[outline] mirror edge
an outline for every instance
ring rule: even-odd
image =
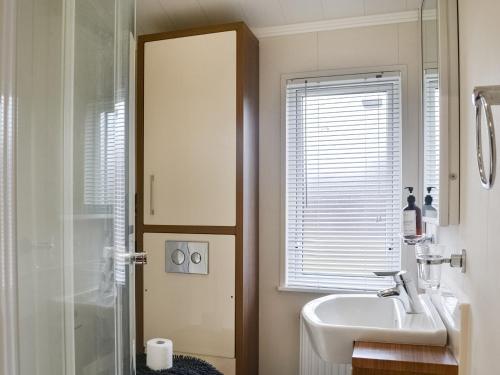
[[[440,191],[439,199],[440,203],[438,219],[422,216],[423,222],[441,226],[455,225],[459,224],[460,214],[460,153],[459,72],[458,17],[458,0],[439,0],[437,12],[438,18],[438,55],[440,98],[440,148],[441,152],[440,163]],[[423,111],[423,86],[422,86],[421,97],[421,131],[422,141],[419,172],[421,177],[422,199],[426,191],[423,180],[424,171],[423,152],[423,133],[424,129],[423,120],[424,116]],[[424,0],[422,0],[420,11],[420,31],[422,35],[422,9]],[[423,85],[423,60],[422,62],[421,73],[422,85]],[[423,49],[423,39],[422,41],[421,50]]]

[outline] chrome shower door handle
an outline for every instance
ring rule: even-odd
[[[154,206],[154,174],[151,174],[150,177],[150,195],[149,200],[150,200],[149,204],[150,208],[150,214],[152,217],[155,213]]]
[[[476,131],[476,153],[481,183],[484,188],[491,189],[494,183],[496,175],[496,142],[493,116],[491,108],[492,105],[500,105],[500,86],[491,86],[487,87],[475,87],[473,94],[473,103],[475,107]],[[482,115],[483,109],[486,119],[486,123],[488,132],[489,156],[489,173],[487,174],[485,170],[482,140]]]
[[[144,265],[148,263],[148,258],[147,253],[143,252],[132,252],[130,253],[116,253],[115,256],[115,260],[118,264],[129,265]]]
[[[139,265],[144,265],[148,263],[148,258],[147,253],[143,252],[140,252],[136,253],[131,253],[130,260],[130,264]]]

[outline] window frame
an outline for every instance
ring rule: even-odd
[[[401,169],[401,183],[403,187],[410,181],[420,181],[419,165],[415,166],[409,175],[404,173],[406,166],[411,165],[411,154],[416,152],[420,156],[419,142],[412,142],[412,150],[402,147],[409,144],[405,140],[408,113],[407,102],[408,94],[407,69],[406,65],[392,65],[388,66],[381,66],[360,68],[327,70],[282,74],[281,79],[281,126],[280,137],[281,145],[280,176],[281,180],[280,187],[280,266],[278,291],[321,293],[345,293],[370,294],[374,291],[354,290],[339,288],[320,288],[312,287],[302,288],[287,286],[287,252],[286,248],[287,240],[287,137],[286,110],[286,101],[287,81],[292,80],[304,79],[311,80],[334,76],[372,74],[383,72],[400,72],[401,82]],[[400,256],[401,262],[401,269],[407,270],[416,276],[415,267],[411,262],[413,252],[408,247],[402,243]],[[406,198],[402,193],[401,208]],[[420,108],[416,108],[415,116],[419,116]],[[420,182],[414,187],[418,190]]]

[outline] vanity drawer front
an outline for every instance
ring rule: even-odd
[[[447,347],[382,343],[378,343],[360,342],[355,342],[352,358],[353,375],[458,375],[458,365],[455,359]]]

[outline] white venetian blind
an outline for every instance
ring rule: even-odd
[[[437,69],[424,69],[424,98],[423,102],[424,108],[424,188],[433,187],[430,194],[433,198],[432,204],[439,213],[439,189],[440,167],[440,119],[439,96],[439,75]]]
[[[374,271],[400,270],[401,150],[401,85],[399,72],[380,73],[288,80],[286,88],[286,287],[323,289],[376,290],[392,284],[392,279],[373,276]]]

